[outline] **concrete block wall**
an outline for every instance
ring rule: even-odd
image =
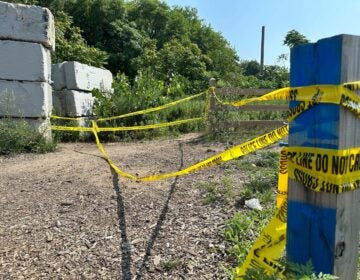
[[[44,133],[44,137],[51,138],[50,124],[49,119],[52,109],[51,67],[51,60],[50,51],[55,49],[55,35],[54,20],[51,13],[48,9],[35,6],[8,3],[0,1],[0,112],[0,116],[21,117],[25,118],[32,124],[36,122],[42,125],[34,125],[35,128]]]
[[[56,114],[63,116],[77,117],[86,116],[92,116],[92,107],[95,99],[90,92],[94,89],[98,89],[111,92],[112,76],[111,72],[105,69],[98,68],[72,61],[73,62],[65,62],[53,65],[52,69],[53,85],[53,98],[54,102],[53,104]]]

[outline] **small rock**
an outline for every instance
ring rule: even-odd
[[[74,202],[68,201],[64,201],[59,204],[62,206],[71,206],[73,203]]]
[[[51,242],[53,239],[53,234],[51,232],[47,231],[46,231],[45,235],[46,233],[46,242]]]
[[[154,257],[154,261],[153,261],[155,266],[159,266],[161,261],[161,256],[157,255]]]

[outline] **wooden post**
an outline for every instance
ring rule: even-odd
[[[316,272],[321,272],[333,274],[344,280],[356,280],[358,256],[358,247],[360,223],[360,189],[339,194],[317,193],[309,190],[293,180],[289,179],[288,208],[287,235],[287,255],[288,261],[303,264],[311,260]],[[340,35],[320,40],[316,43],[303,45],[291,49],[291,64],[290,83],[291,87],[319,84],[337,84],[360,80],[360,36]],[[303,146],[316,148],[345,149],[360,146],[360,119],[344,108],[334,104],[320,104],[313,107],[299,116],[290,124],[289,141],[289,146]],[[289,106],[295,106],[296,102],[291,102]]]
[[[214,130],[215,122],[214,124],[215,114],[215,99],[214,92],[210,92],[209,101],[210,105],[209,103],[208,121],[208,133],[212,134],[213,132],[214,134]],[[216,80],[215,78],[211,78],[209,81],[209,87],[216,87]]]

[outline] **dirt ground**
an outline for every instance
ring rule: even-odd
[[[204,190],[198,187],[201,182],[221,180],[225,169],[236,168],[229,163],[186,176],[149,183],[141,183],[118,177],[101,156],[95,144],[89,143],[60,144],[57,152],[41,155],[26,154],[10,157],[0,157],[0,279],[227,279],[223,266],[230,267],[224,256],[225,247],[223,235],[224,223],[241,209],[236,208],[236,202],[223,205],[211,205],[204,203]],[[170,140],[161,140],[130,143],[114,143],[105,145],[105,149],[118,166],[128,172],[142,176],[162,172],[178,170],[197,162],[225,149],[225,145],[197,141],[199,135],[189,134]],[[241,188],[244,177],[242,170],[233,170],[232,175],[237,188]]]

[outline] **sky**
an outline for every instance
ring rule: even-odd
[[[197,9],[199,18],[212,27],[215,31],[220,32],[223,36],[237,52],[241,60],[260,60],[261,27],[265,25],[265,65],[271,65],[275,64],[282,65],[278,60],[278,56],[284,53],[290,53],[289,48],[283,45],[283,41],[288,31],[294,29],[307,37],[311,42],[315,42],[320,39],[340,34],[345,34],[360,35],[360,0],[162,0],[170,6],[189,6]]]

